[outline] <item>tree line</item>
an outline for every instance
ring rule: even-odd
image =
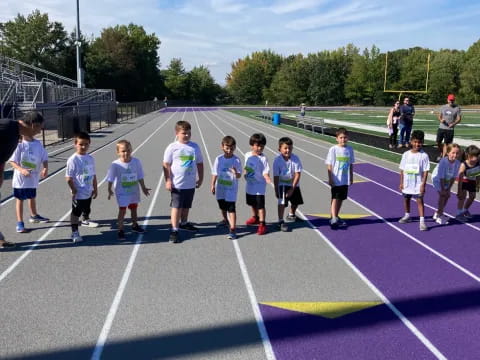
[[[374,45],[362,51],[352,44],[333,50],[326,50],[315,53],[284,56],[268,50],[254,52],[232,63],[230,72],[226,77],[226,86],[221,86],[213,79],[208,68],[201,65],[187,71],[180,58],[172,59],[166,70],[161,70],[158,52],[161,42],[155,34],[148,34],[140,25],[130,24],[105,28],[98,37],[87,38],[81,35],[82,62],[85,72],[86,87],[115,89],[118,101],[133,101],[167,97],[172,100],[190,104],[208,105],[233,103],[241,104],[297,105],[304,103],[311,105],[390,105],[399,94],[384,92],[384,87],[393,90],[403,90],[414,99],[416,104],[444,104],[447,93],[456,93],[459,104],[480,104],[480,40],[476,42],[466,51],[445,49],[435,51],[419,47],[388,52],[388,67],[385,73],[386,54]],[[14,19],[0,24],[0,53],[70,78],[76,78],[75,32],[68,33],[60,22],[50,21],[48,15],[36,10],[27,16],[18,14]],[[427,82],[427,58],[430,54],[428,92],[411,94],[406,90],[424,90]]]

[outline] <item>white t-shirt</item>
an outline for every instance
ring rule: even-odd
[[[171,177],[174,189],[191,189],[196,187],[197,164],[203,163],[203,159],[201,151],[199,147],[196,143],[190,141],[185,144],[178,142],[171,143],[165,150],[163,162],[171,164]]]
[[[95,171],[95,162],[93,157],[88,154],[84,155],[80,155],[75,153],[67,160],[66,173],[66,177],[70,177],[73,178],[75,188],[77,189],[75,199],[79,200],[91,198],[93,189],[93,179],[96,174]]]
[[[39,183],[40,174],[43,162],[48,161],[48,154],[40,141],[35,139],[31,141],[24,141],[20,142],[9,160],[14,162],[21,166],[22,168],[31,169],[30,176],[25,176],[15,169],[13,175],[12,184],[13,188],[21,189],[30,188],[37,188]]]
[[[217,200],[222,199],[229,202],[235,202],[237,198],[238,186],[238,180],[231,169],[234,168],[236,172],[241,174],[242,168],[240,159],[235,155],[227,159],[223,154],[216,157],[212,171],[212,175],[218,176],[216,183],[215,192]]]
[[[257,156],[253,155],[252,152],[247,152],[245,155],[245,159],[246,181],[247,181],[246,188],[246,193],[252,195],[265,195],[266,191],[266,181],[264,175],[268,174],[270,170],[267,158],[264,154]]]
[[[130,162],[123,162],[119,159],[113,161],[107,174],[107,181],[113,183],[115,190],[115,194],[119,207],[125,207],[131,204],[138,204],[140,201],[140,193],[139,180],[143,180],[144,175],[141,163],[139,159],[132,157]]]
[[[350,185],[350,167],[355,161],[354,152],[352,147],[348,145],[344,146],[335,145],[330,148],[326,159],[325,164],[332,166],[332,170],[333,186]]]
[[[399,168],[404,172],[403,180],[403,193],[406,194],[416,195],[420,194],[420,188],[422,181],[422,176],[425,171],[429,171],[430,167],[428,155],[422,150],[418,152],[414,153],[410,150],[403,154]]]
[[[458,176],[459,168],[461,163],[459,160],[455,160],[452,164],[447,157],[443,157],[435,168],[432,173],[432,181],[434,186],[437,191],[441,191],[441,179],[444,179],[445,189],[448,189],[448,184],[449,186],[450,181]]]
[[[273,177],[279,177],[279,185],[291,186],[294,178],[295,173],[301,173],[303,169],[302,164],[299,158],[295,154],[291,154],[290,159],[285,160],[281,154],[280,154],[275,157],[273,164]],[[297,183],[297,188],[299,185]]]

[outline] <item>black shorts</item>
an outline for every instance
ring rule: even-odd
[[[462,184],[462,189],[468,192],[476,192],[476,181],[463,181]]]
[[[79,217],[83,214],[87,218],[91,211],[91,205],[92,199],[91,197],[87,199],[81,199],[73,200],[72,203],[72,213],[74,216]]]
[[[266,208],[265,207],[265,195],[258,195],[246,194],[246,204],[250,206],[257,210]]]
[[[347,199],[348,195],[348,185],[343,185],[339,186],[332,186],[331,191],[331,195],[332,199],[340,200],[344,200]]]
[[[453,142],[454,134],[454,130],[440,129],[440,127],[437,131],[437,135],[436,140],[437,143],[442,143],[443,140],[445,144],[450,144]]]
[[[36,188],[14,188],[14,196],[16,199],[23,200],[32,199],[36,198]]]
[[[195,188],[189,189],[178,189],[172,188],[171,195],[171,201],[170,206],[171,208],[175,208],[188,209],[192,207],[193,200],[195,191]]]
[[[424,195],[422,194],[410,194],[402,193],[402,194],[405,199],[409,199],[409,200],[413,198],[416,199],[423,199]]]
[[[304,204],[302,195],[299,187],[295,187],[292,195],[290,198],[286,198],[285,195],[291,188],[291,186],[281,185],[280,184],[278,191],[279,199],[278,197],[279,204],[283,204],[287,207],[289,202],[291,205],[296,206]]]
[[[227,200],[221,199],[217,199],[219,207],[222,211],[226,211],[230,213],[235,213],[236,211],[236,206],[235,202],[225,201]]]

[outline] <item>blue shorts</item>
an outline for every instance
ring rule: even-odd
[[[14,188],[14,196],[16,199],[23,200],[32,199],[36,198],[36,188],[24,188],[18,189],[20,188]]]

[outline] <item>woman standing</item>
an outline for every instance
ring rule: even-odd
[[[390,110],[387,120],[387,124],[389,137],[389,147],[390,149],[394,148],[397,144],[398,125],[400,117],[400,102],[396,101],[394,105]]]

